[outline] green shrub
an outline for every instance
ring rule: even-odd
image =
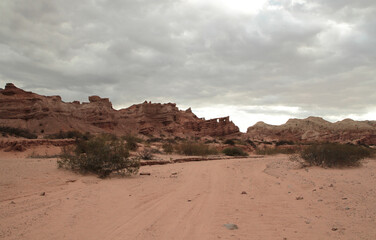
[[[3,136],[12,135],[10,136],[22,137],[30,139],[36,139],[37,137],[37,135],[30,132],[29,130],[25,129],[9,127],[4,126],[0,126],[0,132],[1,132]]]
[[[223,149],[223,151],[222,151],[225,155],[230,156],[248,156],[248,154],[247,153],[243,151],[243,149],[235,147],[231,147]]]
[[[140,166],[139,159],[129,159],[129,153],[122,141],[112,139],[107,136],[99,136],[86,140],[80,140],[75,147],[68,147],[64,149],[57,163],[60,168],[72,169],[74,171],[95,173],[101,177],[107,177],[110,173],[114,171],[125,174],[133,174],[137,173]]]
[[[170,143],[164,143],[162,146],[163,150],[166,154],[170,154],[173,153],[174,148],[172,144]]]
[[[350,145],[346,144],[339,144],[330,143],[326,144],[315,144],[308,147],[301,151],[300,156],[305,162],[310,165],[330,167],[356,166],[360,164],[360,160],[371,156],[372,153],[371,150],[361,146]]]
[[[177,146],[177,151],[181,154],[192,156],[204,156],[218,154],[218,151],[214,148],[202,143],[186,142],[184,143],[182,143]]]

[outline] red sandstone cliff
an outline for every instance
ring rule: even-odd
[[[333,142],[361,144],[372,145],[376,145],[376,121],[355,121],[350,119],[346,119],[335,123],[332,123],[318,117],[309,117],[305,119],[290,119],[285,124],[277,126],[266,124],[262,122],[258,122],[254,126],[247,128],[247,134],[250,139],[261,141],[275,141],[286,140],[296,142]]]
[[[226,117],[217,119],[207,120],[201,119],[194,115],[191,110],[181,111],[172,103],[163,104],[146,102],[129,107],[129,108],[118,110],[113,109],[111,103],[108,98],[101,98],[97,96],[93,96],[89,97],[89,102],[81,103],[77,101],[69,103],[63,102],[59,96],[44,96],[22,90],[16,87],[12,84],[8,83],[4,89],[0,90],[0,126],[8,126],[28,129],[40,135],[56,133],[60,131],[77,130],[83,132],[90,132],[94,133],[107,132],[123,135],[128,133],[149,135],[154,136],[223,136],[239,133],[238,127]]]

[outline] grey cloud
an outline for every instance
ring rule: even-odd
[[[54,92],[68,101],[76,99],[83,101],[85,95],[98,94],[111,99],[115,105],[128,105],[146,100],[165,100],[193,107],[208,106],[215,104],[274,106],[272,105],[299,107],[303,114],[310,113],[317,115],[339,115],[347,113],[364,114],[376,100],[372,90],[376,88],[376,49],[376,23],[375,19],[376,5],[373,1],[307,1],[294,4],[290,1],[271,1],[256,14],[230,13],[208,5],[204,8],[193,5],[186,1],[163,0],[159,1],[49,1],[35,0],[33,4],[20,0],[3,0],[0,4],[0,81],[12,81],[29,90],[38,90],[46,94]]]

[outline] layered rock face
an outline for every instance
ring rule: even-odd
[[[284,140],[296,142],[333,142],[348,143],[372,145],[376,145],[376,121],[355,121],[350,119],[346,119],[335,123],[332,123],[318,117],[309,117],[305,119],[290,119],[285,124],[277,126],[266,124],[262,122],[258,122],[254,126],[247,128],[247,134],[250,139],[261,141],[279,141]]]
[[[56,133],[60,131],[77,130],[83,132],[99,133],[104,132],[114,133],[118,135],[122,135],[130,133],[135,134],[141,134],[153,136],[224,136],[239,133],[238,127],[230,121],[228,117],[224,118],[208,120],[198,118],[191,110],[181,111],[172,103],[163,104],[146,102],[129,107],[129,108],[118,110],[113,109],[112,105],[108,98],[101,98],[98,96],[89,96],[89,102],[81,103],[77,101],[69,103],[63,102],[59,96],[43,96],[17,88],[13,84],[9,83],[0,92],[0,125],[21,128],[25,128],[40,135]]]

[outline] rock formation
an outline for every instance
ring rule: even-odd
[[[309,117],[305,119],[290,119],[285,124],[277,126],[266,124],[262,122],[258,122],[253,126],[248,128],[247,134],[250,139],[258,141],[281,141],[306,142],[333,142],[348,143],[372,145],[376,145],[376,121],[355,121],[350,119],[346,119],[338,122],[332,123],[318,117]]]
[[[163,104],[147,102],[141,104],[137,104],[125,109],[117,110],[113,109],[112,105],[108,98],[101,98],[98,96],[89,96],[89,102],[81,103],[77,101],[69,103],[63,102],[60,96],[44,96],[22,90],[10,83],[7,83],[4,90],[0,90],[0,126],[6,126],[27,129],[39,135],[53,134],[62,131],[75,130],[83,132],[99,133],[104,132],[113,133],[119,135],[130,134],[141,134],[158,137],[163,136],[178,136],[182,137],[189,136],[224,136],[239,133],[239,129],[234,123],[229,120],[229,117],[207,120],[199,118],[189,109],[185,111],[179,110],[174,103]]]

